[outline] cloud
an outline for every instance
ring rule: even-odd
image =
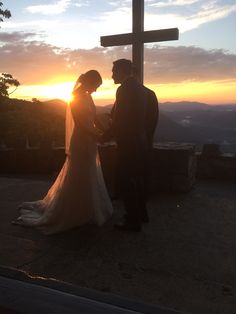
[[[4,72],[11,73],[15,77],[20,80],[21,84],[34,84],[46,82],[54,79],[61,74],[67,75],[68,70],[65,53],[63,51],[59,51],[58,48],[44,43],[35,41],[25,42],[21,42],[10,42],[0,47],[0,57],[2,62],[1,71]]]
[[[211,1],[199,0],[165,0],[167,1],[146,0],[145,5],[145,29],[147,30],[168,28],[175,27],[179,27],[181,33],[187,32],[200,27],[201,25],[222,19],[228,16],[236,11],[236,6],[235,1],[209,0]],[[101,11],[99,15],[94,16],[94,21],[99,29],[101,34],[117,34],[131,31],[132,27],[132,18],[131,1],[118,1],[109,0],[107,3],[106,10]],[[112,24],[112,28],[107,26]]]
[[[129,8],[125,6],[121,6],[116,9],[112,8],[112,9],[102,13],[99,17],[96,17],[96,23],[100,22],[99,23],[100,33],[105,35],[106,34],[119,34],[125,32],[130,32],[132,29],[132,10]],[[112,25],[112,27],[107,27],[108,25]]]
[[[3,23],[4,25],[3,29],[14,29],[18,30],[20,29],[25,30],[31,28],[38,29],[42,29],[42,26],[46,29],[48,30],[54,28],[54,29],[62,24],[61,23],[61,22],[55,19],[36,19],[38,20],[21,21],[16,22],[10,21],[6,23]]]
[[[147,26],[150,27],[158,23],[163,28],[170,27],[170,20],[172,25],[180,25],[180,31],[183,32],[189,31],[197,28],[203,24],[215,21],[226,17],[235,12],[236,12],[236,6],[235,2],[230,1],[214,0],[209,1],[195,0],[179,0],[157,1],[149,0],[147,3]]]
[[[201,10],[200,10],[195,14],[191,15],[188,19],[188,20],[193,22],[191,23],[197,27],[202,24],[210,22],[224,18],[235,12],[236,12],[236,4],[232,5],[218,5],[214,3],[209,3],[202,6]]]
[[[228,53],[222,49],[208,50],[192,46],[188,47],[183,46],[177,47],[159,47],[155,44],[152,48],[146,49],[145,56],[145,63],[147,78],[154,84],[156,80],[161,83],[173,83],[189,81],[194,82],[204,82],[218,80],[235,79],[236,73],[236,55]]]
[[[28,39],[35,36],[35,33],[16,32],[9,33],[7,32],[1,32],[0,35],[0,42],[4,43],[5,42],[7,43],[12,42],[16,42],[21,41],[27,39]]]
[[[67,9],[70,4],[71,0],[58,0],[60,1],[56,1],[54,4],[36,5],[26,7],[26,10],[31,13],[36,14],[34,13],[38,13],[46,15],[55,15],[63,13]]]
[[[2,33],[2,46],[0,46],[1,72],[10,73],[20,80],[21,84],[41,84],[51,82],[58,82],[62,80],[76,79],[78,75],[90,69],[96,69],[101,72],[104,79],[111,79],[111,74],[112,62],[119,58],[131,58],[131,48],[126,46],[110,48],[97,47],[92,49],[64,49],[38,41],[25,41],[32,34],[18,34],[15,32],[7,36]],[[181,47],[173,47],[153,45],[145,48],[145,83],[159,84],[189,82],[201,82],[227,80],[234,80],[236,76],[236,54],[231,54],[221,49],[211,50],[206,50],[201,48],[180,46]]]
[[[160,1],[156,1],[150,0],[152,1],[146,1],[149,2],[149,6],[156,7],[160,7],[177,6],[181,6],[190,5],[199,2],[199,0],[174,0]]]
[[[81,1],[77,1],[74,5],[77,7],[82,7],[89,6],[90,5],[90,1],[80,0]]]

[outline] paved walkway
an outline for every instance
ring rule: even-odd
[[[50,184],[50,179],[37,177],[0,177],[0,266],[19,269],[34,277],[53,278],[80,286],[139,300],[143,302],[155,304],[187,313],[200,314],[225,314],[236,313],[236,184],[227,182],[206,181],[198,182],[194,190],[187,194],[164,194],[151,198],[149,204],[149,210],[151,221],[144,229],[142,233],[135,234],[115,231],[111,221],[101,228],[90,226],[84,226],[55,236],[44,236],[35,230],[11,225],[11,220],[17,217],[17,205],[23,201],[38,199],[44,195]],[[114,220],[122,214],[121,205],[118,201],[114,202],[115,214]]]

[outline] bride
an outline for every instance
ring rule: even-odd
[[[95,106],[91,95],[102,83],[102,79],[99,73],[95,70],[91,70],[80,76],[76,83],[72,93],[73,99],[67,109],[66,122],[66,152],[67,156],[64,164],[58,176],[45,197],[41,200],[22,203],[19,208],[20,212],[20,216],[13,223],[37,228],[45,234],[52,234],[60,232],[88,223],[93,223],[100,226],[110,218],[113,212],[112,205],[105,186],[104,182],[97,149],[97,142],[101,135],[94,125],[95,113]]]

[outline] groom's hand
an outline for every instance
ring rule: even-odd
[[[104,144],[104,142],[105,142],[103,138],[103,134],[101,132],[98,136],[97,134],[97,142],[100,144]]]

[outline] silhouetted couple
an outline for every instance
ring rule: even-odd
[[[113,63],[112,76],[115,84],[121,84],[117,90],[116,99],[111,115],[111,125],[104,133],[95,126],[96,109],[91,95],[102,83],[102,78],[96,70],[91,70],[81,75],[77,81],[73,90],[73,99],[67,109],[66,124],[66,148],[67,158],[58,176],[46,195],[42,200],[31,202],[26,202],[20,205],[20,215],[14,223],[39,228],[44,234],[51,234],[60,232],[88,223],[94,223],[101,226],[112,216],[113,208],[104,181],[97,148],[97,143],[102,143],[106,141],[115,140],[117,144],[117,167],[116,172],[118,190],[123,201],[126,213],[123,221],[116,223],[115,227],[121,230],[136,231],[141,231],[142,223],[149,221],[146,208],[148,184],[148,169],[152,146],[154,132],[158,118],[158,103],[155,93],[141,84],[134,78],[131,60],[119,59]]]

